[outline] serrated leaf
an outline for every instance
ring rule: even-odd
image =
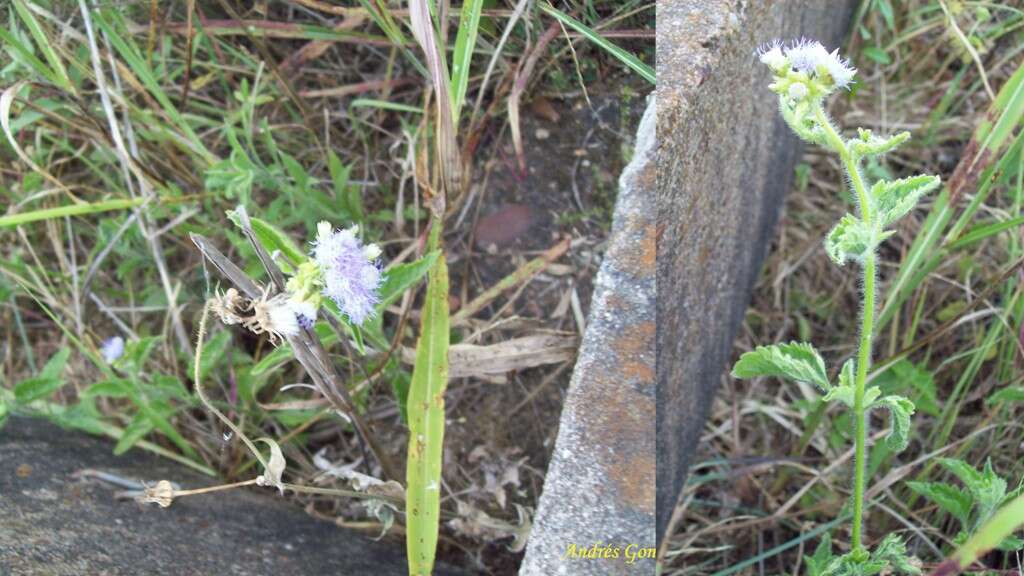
[[[791,342],[787,344],[779,344],[767,346],[758,346],[755,350],[744,353],[733,367],[732,376],[736,378],[745,379],[763,376],[773,376],[786,377],[796,381],[814,384],[827,393],[830,387],[823,359],[810,343]]]
[[[840,385],[835,387],[824,397],[824,401],[829,402],[837,400],[853,409],[855,402],[855,387],[852,385]],[[880,396],[881,392],[877,386],[873,386],[864,391],[864,406],[870,407],[875,400]]]
[[[825,242],[826,252],[834,262],[841,266],[845,264],[848,260],[861,261],[872,251],[885,236],[876,232],[876,230],[851,214],[845,214],[827,236]]]
[[[808,576],[823,576],[827,568],[833,557],[832,552],[832,544],[830,535],[826,532],[823,536],[813,555],[814,556],[804,556],[804,561],[807,566],[807,572]]]
[[[909,442],[910,419],[915,409],[913,402],[903,396],[891,395],[880,398],[874,402],[866,405],[874,407],[883,407],[889,410],[891,418],[891,430],[886,438],[886,442],[890,449],[897,453],[905,449]]]
[[[924,482],[908,481],[908,486],[916,493],[930,500],[955,518],[965,527],[969,525],[970,512],[973,507],[973,500],[971,495],[956,487],[942,482]]]
[[[885,227],[906,215],[917,203],[923,195],[938,187],[942,180],[937,176],[923,175],[891,181],[879,181],[872,186],[871,193],[877,213],[876,216],[881,227]]]
[[[889,533],[871,554],[871,561],[882,563],[900,573],[914,575],[921,574],[921,570],[916,566],[910,562],[905,545],[898,534]]]

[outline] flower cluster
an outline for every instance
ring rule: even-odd
[[[273,342],[299,334],[300,330],[313,328],[324,297],[330,298],[353,325],[361,325],[373,315],[380,300],[378,293],[383,274],[379,265],[380,249],[376,244],[363,244],[358,237],[358,226],[336,231],[328,222],[319,222],[310,260],[300,263],[287,282],[284,293],[273,294],[265,287],[260,297],[252,299],[243,296],[233,287],[211,300],[211,308],[225,325],[239,324],[257,334],[268,333]]]
[[[777,40],[762,46],[757,52],[760,61],[770,67],[776,76],[776,81],[771,88],[780,94],[785,94],[795,101],[799,101],[809,97],[824,97],[839,88],[848,89],[856,73],[856,69],[850,65],[849,61],[839,55],[838,49],[830,52],[820,42],[804,39],[800,39],[787,44]]]
[[[313,257],[322,274],[323,295],[332,299],[353,324],[360,325],[373,315],[375,307],[379,300],[377,292],[381,283],[382,275],[378,260],[382,250],[374,244],[362,245],[357,236],[358,226],[336,231],[328,222],[321,222],[318,226],[318,235],[314,244]]]

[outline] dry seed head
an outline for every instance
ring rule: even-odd
[[[218,292],[216,298],[212,299],[211,304],[211,308],[225,325],[231,325],[243,323],[242,315],[251,305],[247,298],[241,296],[235,288],[230,288],[224,293]]]
[[[173,501],[174,495],[174,489],[171,483],[166,480],[161,480],[155,486],[146,488],[143,495],[139,497],[139,501],[146,503],[155,503],[164,508],[169,507]]]
[[[297,335],[299,331],[299,324],[294,311],[290,305],[286,294],[269,295],[269,289],[264,288],[260,299],[251,301],[250,306],[252,315],[242,320],[243,326],[256,334],[266,333],[275,345],[282,339],[291,336]]]

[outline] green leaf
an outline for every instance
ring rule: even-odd
[[[407,552],[410,575],[429,575],[432,571],[435,557],[439,526],[441,470],[445,422],[445,394],[448,378],[449,325],[448,274],[445,258],[440,256],[429,274],[427,291],[422,312],[421,330],[417,344],[415,362],[407,405],[410,435],[408,444],[406,513],[407,521]]]
[[[543,2],[539,4],[540,10],[560,21],[564,25],[575,30],[622,62],[652,84],[656,84],[656,77],[654,69],[632,54],[601,36],[599,32],[592,29],[570,16],[560,11],[547,2]]]
[[[133,386],[130,380],[117,378],[96,383],[85,389],[81,394],[81,398],[93,398],[101,396],[116,398],[123,398],[128,397],[134,394]]]
[[[421,258],[413,262],[396,265],[385,272],[378,292],[380,300],[377,306],[377,314],[399,297],[409,288],[418,282],[434,265],[440,253],[435,250],[425,255]]]
[[[890,395],[881,398],[872,403],[865,403],[870,407],[883,407],[889,409],[891,418],[891,430],[886,438],[886,442],[890,449],[896,452],[900,452],[906,448],[909,442],[910,419],[915,410],[915,404],[904,396]]]
[[[58,87],[75,95],[75,90],[62,61],[51,44],[48,36],[34,15],[25,4],[23,0],[14,0],[13,4],[18,14],[29,30],[36,44],[40,49],[49,64],[52,71],[52,79],[57,82]]]
[[[54,353],[36,376],[22,381],[13,388],[16,402],[23,404],[29,403],[35,400],[49,396],[63,386],[64,382],[62,374],[70,354],[70,348],[62,348]]]
[[[891,59],[885,50],[878,47],[870,46],[862,48],[862,53],[868,58],[882,65],[887,65],[891,63]]]
[[[971,495],[954,486],[939,482],[924,482],[908,481],[908,487],[916,493],[930,500],[959,521],[961,526],[968,527],[971,509],[973,508],[973,499]]]
[[[904,131],[888,137],[883,137],[875,136],[871,130],[858,128],[858,137],[849,140],[847,144],[852,153],[856,156],[862,157],[882,155],[895,149],[902,144],[909,140],[911,136],[910,132]]]
[[[125,428],[114,449],[114,454],[118,455],[122,454],[128,450],[153,430],[153,423],[144,413],[138,412],[127,427]]]
[[[937,188],[942,181],[938,176],[920,175],[893,181],[878,181],[872,187],[871,191],[880,227],[885,227],[906,215],[917,203],[923,195]]]
[[[807,572],[808,576],[823,576],[827,568],[833,557],[832,552],[832,544],[830,535],[826,532],[823,536],[813,555],[814,556],[804,556],[804,561],[807,566]]]
[[[125,344],[125,351],[122,357],[114,363],[123,368],[131,374],[137,376],[142,372],[146,362],[153,351],[156,345],[163,337],[158,336],[153,336],[149,337],[144,337],[137,340],[130,341]]]
[[[328,151],[328,167],[332,182],[336,201],[345,211],[344,217],[361,224],[364,220],[361,198],[358,189],[349,183],[350,179],[351,165],[344,165],[333,151]]]
[[[256,237],[267,251],[271,254],[278,251],[297,266],[307,261],[308,257],[290,237],[275,226],[261,219],[250,216],[251,227]],[[235,211],[228,211],[227,216],[233,223],[241,229],[240,219]]]
[[[747,379],[762,376],[775,376],[786,377],[796,381],[814,384],[827,393],[830,387],[823,359],[811,344],[792,342],[791,343],[757,347],[754,351],[744,353],[734,366],[732,372],[734,378]]]
[[[900,573],[914,575],[921,574],[920,569],[909,561],[905,545],[900,537],[896,534],[890,533],[877,546],[875,550],[871,555],[871,561],[883,563]]]
[[[1020,402],[1024,402],[1024,387],[1016,386],[1018,387],[1008,387],[999,390],[987,398],[986,403],[989,405],[1000,405],[1005,403]]]
[[[848,260],[861,261],[888,235],[878,234],[874,228],[850,214],[846,214],[826,237],[825,244],[826,250],[831,259],[840,266],[844,265]]]
[[[471,60],[476,45],[481,13],[483,5],[483,0],[467,0],[463,2],[456,40],[454,47],[451,72],[453,120],[457,125],[469,82]]]
[[[903,393],[909,390],[913,394],[907,394],[915,404],[916,408],[920,411],[933,416],[938,416],[940,411],[934,378],[931,372],[925,368],[923,364],[915,364],[905,359],[901,359],[893,364],[873,379],[886,395],[891,394]]]
[[[16,402],[22,404],[26,404],[38,399],[50,396],[64,385],[64,380],[56,378],[32,377],[21,382],[15,386],[14,391]]]

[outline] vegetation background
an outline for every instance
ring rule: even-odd
[[[12,0],[0,21],[0,204],[0,427],[11,413],[49,418],[65,426],[114,438],[116,451],[149,450],[230,482],[257,474],[250,454],[196,400],[190,366],[196,327],[203,302],[222,284],[189,240],[190,232],[206,236],[255,279],[264,276],[252,248],[225,212],[241,204],[303,249],[320,221],[360,226],[366,239],[382,246],[385,265],[410,279],[362,334],[361,346],[343,346],[328,326],[317,326],[365,418],[384,434],[385,450],[403,456],[407,439],[406,404],[422,301],[422,254],[428,215],[421,192],[434,181],[435,109],[427,62],[410,33],[408,6],[387,0],[133,1]],[[565,2],[476,0],[460,5],[429,3],[451,83],[465,185],[460,196],[448,198],[444,243],[451,276],[451,343],[480,346],[476,355],[451,366],[443,480],[440,558],[492,574],[514,574],[553,444],[577,338],[584,328],[590,286],[610,223],[616,176],[629,158],[632,134],[654,75],[654,3],[583,0]],[[250,437],[276,437],[288,461],[287,482],[347,489],[356,470],[379,477],[381,471],[363,456],[352,429],[309,390],[287,346],[274,348],[265,338],[219,326],[207,336],[199,371],[215,404]],[[402,539],[402,515],[365,508],[361,500],[295,496],[311,513],[372,534]],[[110,365],[100,355],[101,343],[116,335],[127,341],[124,356]]]

